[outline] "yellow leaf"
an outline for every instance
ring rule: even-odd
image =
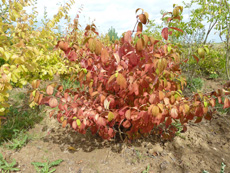
[[[108,121],[112,121],[114,118],[114,114],[111,112],[109,112],[108,117]]]

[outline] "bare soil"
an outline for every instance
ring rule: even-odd
[[[22,173],[32,173],[36,172],[31,162],[45,162],[46,160],[53,161],[59,159],[65,160],[56,168],[56,173],[104,173],[108,172],[115,173],[141,173],[149,167],[149,173],[197,173],[201,173],[205,170],[211,173],[220,172],[222,162],[226,164],[225,173],[230,173],[230,113],[226,114],[216,114],[211,121],[204,121],[198,124],[191,122],[188,126],[188,131],[176,137],[171,141],[163,141],[155,136],[150,136],[144,139],[140,139],[129,143],[120,143],[113,141],[104,141],[96,135],[92,136],[90,132],[85,135],[79,134],[67,128],[62,128],[60,124],[54,119],[47,116],[41,123],[37,124],[34,128],[29,130],[29,133],[33,135],[34,139],[29,141],[27,145],[18,151],[9,150],[0,146],[0,153],[9,161],[16,160]],[[221,87],[220,81],[214,81],[206,80],[205,85],[207,91]]]

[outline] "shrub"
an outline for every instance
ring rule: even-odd
[[[88,25],[85,30],[85,45],[74,49],[68,46],[64,48],[62,44],[56,45],[63,50],[70,60],[80,64],[82,70],[70,79],[80,81],[80,87],[64,89],[62,85],[51,84],[47,86],[46,93],[38,91],[38,86],[36,82],[33,87],[37,90],[34,96],[34,101],[40,104],[45,104],[53,108],[58,107],[58,111],[55,110],[51,111],[50,116],[55,116],[64,128],[69,125],[77,132],[85,134],[87,129],[90,129],[93,134],[97,133],[104,139],[109,139],[119,134],[120,138],[127,137],[131,140],[153,132],[160,135],[165,139],[172,139],[175,135],[177,129],[172,122],[180,122],[183,127],[183,131],[186,131],[186,124],[195,118],[195,122],[198,123],[203,119],[210,120],[215,110],[215,98],[218,98],[219,102],[224,104],[224,108],[230,107],[230,101],[226,97],[223,103],[221,98],[228,93],[220,90],[205,94],[199,93],[195,93],[191,98],[187,98],[182,95],[182,91],[186,83],[185,78],[181,76],[180,63],[180,57],[177,47],[167,42],[169,36],[173,30],[183,32],[181,29],[170,26],[171,20],[180,20],[179,15],[174,16],[171,12],[163,15],[168,18],[168,26],[164,28],[161,33],[164,41],[156,40],[142,33],[142,25],[148,23],[148,14],[142,8],[135,11],[143,10],[141,14],[137,15],[137,31],[134,38],[132,38],[133,31],[126,32],[121,40],[112,46],[105,47],[96,37],[98,34],[94,25]],[[182,11],[182,7],[176,7],[174,9]],[[77,58],[69,56],[78,54]]]

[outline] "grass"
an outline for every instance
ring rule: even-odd
[[[57,166],[62,162],[64,161],[61,159],[58,160],[56,160],[52,162],[50,162],[47,160],[48,161],[43,163],[41,162],[33,162],[30,164],[34,165],[35,168],[38,173],[51,173],[56,171],[56,170],[54,167],[51,171],[50,169],[55,166]]]
[[[31,138],[31,137],[26,134],[25,133],[24,131],[18,132],[20,131],[16,130],[15,133],[17,137],[11,140],[8,145],[5,146],[10,149],[17,150],[21,149],[22,147],[26,145]]]
[[[200,78],[191,78],[193,79],[188,79],[187,82],[187,86],[191,91],[196,92],[197,90],[201,90],[204,84],[204,81]]]
[[[34,109],[30,109],[29,105],[27,97],[29,97],[24,93],[19,91],[15,91],[13,90],[11,94],[11,98],[15,98],[11,101],[11,106],[8,113],[5,115],[6,119],[6,120],[2,122],[2,126],[0,129],[0,145],[1,145],[5,142],[10,141],[11,145],[9,146],[13,149],[18,149],[25,145],[26,144],[29,138],[25,133],[28,129],[32,128],[35,124],[40,122],[44,117],[42,114],[43,108],[39,109],[40,108]]]

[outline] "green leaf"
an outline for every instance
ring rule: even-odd
[[[51,162],[49,166],[51,167],[56,166],[57,166],[62,162],[64,161],[61,159],[54,161],[52,163]]]
[[[81,126],[81,122],[78,118],[76,121],[78,126]]]

